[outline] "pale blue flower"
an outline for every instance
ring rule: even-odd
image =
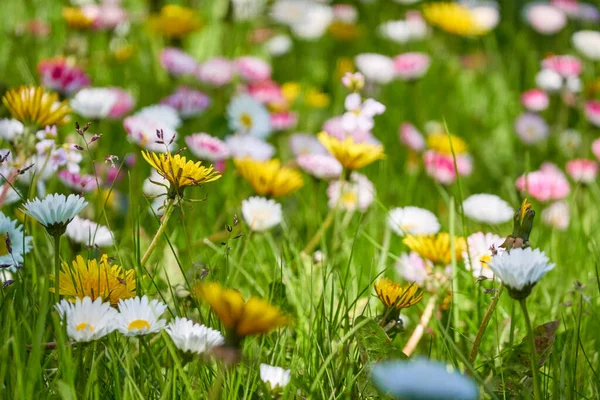
[[[5,266],[9,265],[11,267],[5,268],[11,271],[16,271],[16,266],[20,265],[23,261],[23,255],[27,253],[31,250],[31,245],[32,237],[24,235],[22,226],[18,224],[18,220],[12,220],[0,212],[0,240],[5,241],[7,237],[10,239],[10,246],[11,248],[9,253],[0,255],[0,265]]]
[[[60,194],[50,194],[41,200],[37,198],[32,201],[28,201],[24,206],[23,212],[37,220],[40,224],[44,226],[51,235],[63,235],[67,226],[72,220],[87,204],[84,198],[74,194],[67,196]]]
[[[270,114],[263,104],[246,94],[242,94],[233,98],[229,104],[227,109],[227,113],[229,122],[229,127],[236,133],[252,135],[263,139],[268,137],[271,133],[272,129],[271,130]]]

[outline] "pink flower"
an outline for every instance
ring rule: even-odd
[[[356,91],[361,90],[364,86],[365,82],[365,78],[363,74],[359,72],[352,73],[347,71],[342,79],[342,84],[347,88],[351,90]]]
[[[62,170],[58,172],[58,176],[62,183],[71,189],[84,192],[89,192],[97,189],[99,180],[98,179],[98,183],[95,176],[89,175],[81,175],[75,172],[71,172],[67,170]]]
[[[23,28],[27,32],[29,32],[32,36],[41,38],[46,37],[50,34],[51,30],[51,25],[40,19],[33,19],[28,21]]]
[[[564,201],[560,201],[551,204],[551,205],[542,211],[541,215],[543,223],[546,225],[553,227],[558,230],[565,230],[568,228],[570,220],[570,212],[568,204]]]
[[[562,171],[553,164],[549,163],[544,163],[540,169],[521,176],[517,179],[516,184],[517,189],[523,193],[527,192],[527,194],[539,201],[560,200],[566,197],[570,191],[570,187],[568,182]]]
[[[235,62],[236,67],[241,79],[247,82],[256,82],[271,79],[271,66],[266,62],[256,57],[248,56],[237,58]]]
[[[66,59],[62,57],[43,60],[38,64],[38,71],[42,85],[48,88],[67,95],[73,93],[90,84],[90,79],[82,69]]]
[[[537,112],[545,110],[549,104],[549,97],[547,93],[541,89],[534,88],[526,91],[522,93],[521,97],[521,101],[522,105],[530,111]]]
[[[226,143],[221,140],[206,133],[196,133],[192,135],[185,137],[185,141],[188,147],[193,154],[200,159],[214,162],[227,159],[231,154],[230,150]]]
[[[132,95],[127,91],[117,87],[111,87],[110,90],[113,91],[116,97],[116,100],[109,112],[108,116],[113,119],[119,119],[131,111],[134,107],[135,101]]]
[[[405,122],[401,124],[399,132],[400,141],[407,146],[412,150],[418,152],[422,151],[425,147],[425,141],[422,135],[416,128],[413,124]]]
[[[169,143],[176,138],[176,133],[173,128],[161,121],[142,115],[134,115],[126,118],[123,122],[124,127],[128,135],[130,141],[137,144],[146,149],[151,151],[164,152],[167,150],[167,146],[172,147],[175,146],[169,146]],[[164,143],[158,143],[159,139],[156,132],[162,130],[164,137],[162,141]]]
[[[215,57],[199,65],[196,71],[196,76],[201,82],[209,84],[213,86],[219,87],[230,83],[233,78],[235,70],[234,64],[230,60],[220,57]]]
[[[592,144],[592,151],[595,156],[599,161],[600,159],[600,138],[598,139],[596,139]]]
[[[600,127],[600,101],[594,100],[590,100],[585,103],[585,107],[584,112],[587,119],[590,123],[597,127]]]
[[[297,125],[298,119],[297,114],[293,112],[289,111],[283,111],[279,112],[270,114],[270,121],[272,129],[278,131],[292,129]]]
[[[275,103],[280,103],[286,100],[285,99],[282,93],[281,88],[277,83],[271,80],[266,80],[260,82],[250,83],[247,88],[248,93],[254,98],[264,104]]]
[[[349,131],[346,130],[342,122],[342,116],[337,116],[339,117],[334,117],[326,121],[323,125],[322,129],[332,136],[333,136],[343,141],[347,137],[351,137],[357,142],[370,142],[373,137],[370,131],[365,131],[357,129]]]
[[[573,17],[577,17],[580,11],[578,0],[550,0],[551,4],[567,14],[568,16]]]
[[[552,35],[563,29],[567,22],[567,15],[559,9],[549,4],[541,3],[532,3],[527,5],[524,10],[526,18],[530,25],[539,33],[546,35]]]
[[[336,159],[328,155],[316,154],[305,154],[297,157],[296,161],[299,167],[309,174],[320,179],[329,179],[338,178],[342,172],[342,166]]]
[[[515,130],[522,141],[526,144],[534,144],[547,138],[549,134],[549,127],[543,118],[536,114],[532,113],[522,113],[517,119],[515,123]]]
[[[440,183],[445,184],[452,184],[456,179],[456,172],[452,155],[445,154],[436,152],[432,150],[428,150],[423,155],[426,173]],[[468,176],[472,171],[472,162],[470,156],[467,154],[457,154],[456,157],[457,169],[460,176]]]
[[[409,254],[405,253],[401,255],[397,262],[395,267],[398,274],[405,280],[409,282],[414,282],[418,285],[422,285],[425,281],[430,273],[431,267],[427,265],[425,261],[415,252],[410,252]]]
[[[598,166],[596,162],[592,160],[586,159],[576,159],[569,161],[566,165],[566,170],[568,174],[575,182],[590,183],[595,181],[598,171]]]
[[[160,64],[165,69],[173,76],[190,75],[196,71],[198,67],[198,63],[192,56],[177,48],[164,48],[160,55]]]
[[[414,52],[401,54],[393,58],[395,73],[401,80],[411,80],[420,78],[426,73],[430,65],[430,59],[428,55],[424,53]]]
[[[556,55],[545,58],[542,62],[542,68],[552,70],[556,72],[565,78],[573,76],[578,76],[582,71],[582,64],[580,60],[576,57],[568,55]]]
[[[348,24],[352,24],[356,22],[358,17],[358,13],[355,7],[351,5],[347,4],[337,4],[332,6],[334,20],[343,22]]]
[[[370,131],[374,125],[374,117],[385,112],[386,106],[371,98],[369,98],[363,101],[359,93],[350,93],[345,100],[345,107],[347,111],[342,117],[342,126],[347,131]]]
[[[105,2],[101,5],[91,4],[85,4],[81,9],[84,14],[93,20],[93,28],[99,30],[108,30],[116,28],[119,25],[127,21],[127,14],[119,4],[114,2]]]
[[[211,101],[209,97],[202,92],[186,86],[180,86],[173,94],[161,100],[161,104],[165,104],[174,108],[182,118],[187,118],[199,115],[210,105]]]

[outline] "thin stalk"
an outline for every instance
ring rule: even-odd
[[[479,329],[469,356],[469,363],[473,364],[477,356],[480,344],[483,336],[486,330],[488,324],[495,310],[501,294],[503,290],[503,284],[500,284],[498,291],[495,296],[492,300],[480,325]]]
[[[540,392],[539,379],[539,368],[537,358],[535,343],[530,317],[528,312],[526,303],[526,299],[521,299],[520,303],[525,319],[530,345],[530,356],[532,372],[534,391],[534,398],[538,400],[542,399]]]
[[[323,223],[319,229],[311,239],[304,249],[303,248],[303,253],[310,254],[314,248],[319,242],[322,236],[328,229],[334,220],[335,208],[331,208]]]
[[[384,270],[386,261],[388,257],[388,254],[390,245],[391,235],[391,231],[390,227],[386,224],[385,232],[384,233],[383,244],[380,256],[378,262],[376,271],[378,275],[380,273]]]
[[[55,303],[59,303],[60,273],[60,243],[61,235],[54,235],[54,246],[55,266],[54,264],[55,269],[54,284],[55,282],[54,295],[54,299]]]
[[[147,249],[141,260],[141,264],[144,265],[148,260],[158,242],[158,241],[164,232],[166,228],[168,222],[174,210],[173,200],[169,200],[163,217],[160,225],[150,245]]]
[[[437,294],[430,298],[417,326],[411,335],[408,341],[402,351],[406,356],[410,357],[413,352],[416,348],[421,339],[426,328],[432,316],[438,296]]]

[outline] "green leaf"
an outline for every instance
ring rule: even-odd
[[[359,329],[355,334],[362,358],[363,364],[370,364],[385,360],[394,359],[405,359],[409,358],[396,347],[380,325],[372,319]],[[356,319],[355,324],[359,324],[367,318],[362,316]]]

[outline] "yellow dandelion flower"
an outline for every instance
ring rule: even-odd
[[[90,28],[94,23],[94,19],[88,15],[85,14],[81,8],[73,7],[63,7],[62,11],[62,15],[64,19],[68,26],[74,29],[81,29],[81,30]]]
[[[398,283],[392,281],[388,278],[380,278],[375,284],[375,290],[379,299],[386,307],[390,308],[392,307],[398,309],[407,308],[421,301],[422,297],[422,293],[416,284],[410,284],[404,287]]]
[[[59,288],[59,294],[70,298],[73,300],[77,298],[82,299],[87,296],[94,300],[100,297],[105,301],[109,301],[113,305],[118,304],[119,300],[135,297],[136,293],[136,279],[134,270],[124,270],[120,265],[110,265],[107,255],[102,255],[99,262],[95,259],[85,261],[82,256],[78,255],[70,268],[67,263],[63,263],[60,273]],[[49,291],[54,292],[53,286]],[[55,280],[54,275],[50,279]]]
[[[150,152],[142,152],[144,159],[163,177],[169,181],[171,187],[169,191],[171,198],[182,195],[183,189],[188,186],[198,186],[221,178],[220,174],[214,170],[213,166],[204,167],[200,161],[196,162],[186,160],[186,158],[178,154],[174,156],[169,153],[161,154]]]
[[[8,90],[2,99],[2,101],[14,118],[25,124],[34,124],[42,128],[48,125],[57,125],[62,126],[69,122],[69,115],[71,111],[67,101],[59,102],[58,94],[45,91],[43,87],[29,86],[22,86]]]
[[[472,12],[469,8],[456,3],[445,2],[439,3],[430,3],[423,6],[423,14],[425,18],[430,24],[439,28],[449,33],[461,36],[473,36],[486,34],[488,30],[479,24]]]
[[[246,302],[240,293],[232,289],[226,289],[217,283],[204,283],[196,286],[193,290],[196,294],[210,305],[228,331],[235,335],[237,339],[250,335],[267,333],[272,330],[285,325],[289,324],[289,318],[283,314],[279,308],[272,305],[267,301],[256,297],[252,297]]]
[[[360,31],[355,24],[347,23],[340,21],[335,21],[329,25],[328,30],[329,34],[336,39],[341,40],[348,41],[357,39],[360,35]]]
[[[466,142],[457,136],[439,132],[441,133],[434,133],[427,136],[427,145],[430,149],[440,153],[447,154],[452,154],[452,148],[455,154],[461,154],[466,152],[468,148]]]
[[[201,27],[201,22],[197,13],[193,9],[171,4],[163,7],[158,15],[152,16],[149,20],[150,28],[168,38],[182,38],[195,31]]]
[[[283,196],[291,193],[302,187],[304,182],[301,174],[297,170],[283,166],[278,159],[273,159],[266,161],[257,161],[250,158],[235,159],[234,163],[239,173],[251,184],[258,195],[277,197]]]
[[[359,169],[377,160],[385,158],[384,150],[382,145],[367,143],[356,143],[351,136],[343,140],[340,140],[324,131],[318,134],[318,139],[323,146],[327,149],[329,153],[333,156],[341,163],[344,168],[351,170]]]
[[[447,232],[443,232],[435,235],[409,235],[404,238],[403,242],[410,250],[414,251],[424,258],[435,264],[444,266],[452,262],[452,258],[450,236]],[[454,237],[454,243],[456,260],[459,261],[462,259],[462,254],[466,249],[466,240],[462,237]]]
[[[330,103],[330,99],[328,94],[319,91],[315,89],[310,89],[305,95],[305,103],[309,106],[315,108],[323,108],[327,107]]]
[[[283,96],[286,100],[287,102],[291,103],[297,98],[299,94],[301,89],[299,84],[296,82],[287,82],[281,85],[281,92]]]

